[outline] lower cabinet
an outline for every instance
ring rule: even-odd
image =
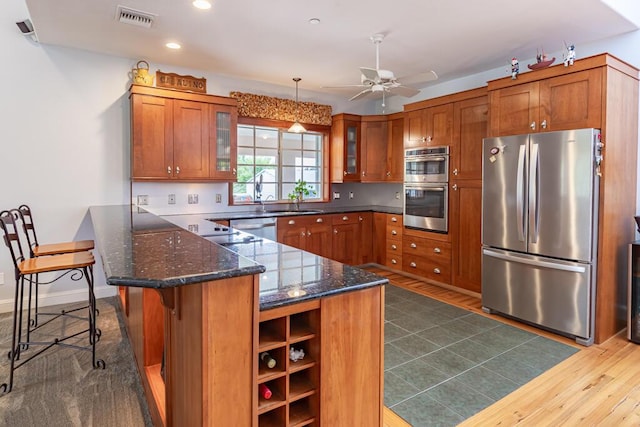
[[[332,240],[332,259],[345,264],[353,265],[359,263],[360,243],[360,222],[358,213],[347,213],[343,214],[331,215],[331,222],[333,231]]]
[[[395,269],[402,269],[403,261],[402,243],[403,235],[403,215],[387,214],[387,219],[385,233],[386,238],[385,245],[385,250],[386,254],[385,265]]]
[[[402,247],[403,261],[403,270],[410,273],[422,276],[428,279],[447,284],[451,283],[451,246],[449,242],[420,237],[411,234],[405,233],[403,237]]]
[[[450,192],[450,200],[452,211],[458,214],[451,216],[452,252],[452,270],[451,281],[454,286],[475,292],[481,292],[481,268],[482,264],[481,245],[481,216],[477,208],[482,204],[482,180],[458,180],[454,190]]]
[[[278,242],[325,257],[331,257],[332,239],[331,218],[327,215],[315,215],[311,216],[280,217],[277,221],[277,238]]]

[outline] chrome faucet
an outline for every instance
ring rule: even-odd
[[[262,212],[266,212],[266,208],[265,203],[270,198],[275,200],[274,196],[272,194],[268,194],[263,200],[262,196],[259,200],[261,205],[261,208]]]

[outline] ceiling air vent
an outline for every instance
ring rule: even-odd
[[[119,5],[118,4],[116,18],[119,22],[143,27],[150,28],[154,20],[157,15],[147,12],[137,10]]]

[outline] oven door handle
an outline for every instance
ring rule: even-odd
[[[443,162],[447,160],[447,158],[445,157],[440,156],[436,157],[424,156],[418,156],[416,157],[406,157],[405,160],[406,162],[425,161],[434,161]]]
[[[413,190],[434,191],[438,191],[442,192],[446,191],[447,188],[442,186],[438,187],[427,186],[423,186],[417,185],[419,186],[411,185],[405,185],[406,190],[407,189]]]

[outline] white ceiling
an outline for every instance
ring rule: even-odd
[[[375,48],[369,38],[374,32],[387,35],[380,47],[380,68],[391,70],[400,78],[434,70],[439,76],[438,82],[507,65],[510,57],[533,58],[541,47],[548,53],[561,52],[564,42],[575,44],[579,58],[581,44],[636,30],[638,26],[615,11],[608,4],[623,12],[629,0],[419,0],[213,0],[213,7],[207,11],[197,10],[186,0],[25,0],[40,42],[150,61],[151,65],[161,63],[280,85],[293,86],[292,78],[300,76],[300,89],[331,93],[355,94],[357,89],[337,91],[320,87],[359,83],[359,67],[375,67]],[[150,29],[119,23],[116,19],[117,4],[158,15]],[[163,46],[167,41],[177,41],[184,47],[178,51],[172,51]],[[308,24],[310,18],[321,19],[320,25]]]

